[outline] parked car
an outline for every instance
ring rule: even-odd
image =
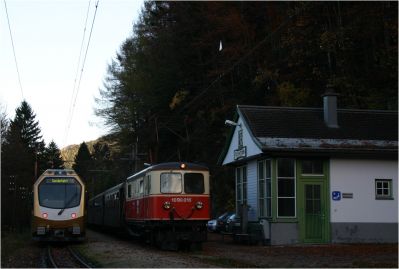
[[[215,219],[210,220],[208,221],[206,227],[207,225],[207,230],[211,232],[216,232],[217,228],[217,220]]]
[[[225,227],[227,220],[230,216],[234,214],[234,212],[226,212],[217,218],[216,231],[218,232],[225,231]]]
[[[232,214],[227,218],[226,223],[224,229],[225,232],[229,232],[229,233],[233,232],[233,227],[238,225],[238,226],[240,225],[239,220],[239,216],[236,214]]]

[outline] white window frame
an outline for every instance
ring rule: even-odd
[[[247,172],[248,173],[246,165],[241,166],[236,168],[236,209],[238,213],[241,205],[242,204],[245,202],[247,203],[248,199],[248,196],[246,192],[246,196],[245,194],[246,199],[244,199],[244,191],[247,192]],[[238,172],[240,169],[240,183],[238,183]],[[241,195],[241,199],[238,199],[239,193],[239,191]],[[243,175],[244,167],[245,169],[245,178]],[[245,184],[244,181],[244,177],[245,179]],[[244,187],[245,185],[245,189]]]
[[[270,159],[263,159],[265,160],[258,161],[257,163],[257,167],[258,189],[258,201],[259,205],[258,208],[258,216],[261,218],[271,218],[272,216],[272,199],[271,188],[272,182],[271,184],[272,178],[272,160]],[[260,173],[259,175],[260,164],[264,165],[263,166],[263,177],[262,179]],[[267,165],[269,165],[270,173],[269,177],[267,177]],[[262,186],[263,190],[264,197],[261,197],[260,193],[260,189]],[[269,200],[270,206],[270,210],[268,210],[267,201],[268,200]],[[269,191],[270,195],[269,197],[267,194],[268,187],[271,189]],[[261,208],[263,208],[263,214],[261,214]],[[270,184],[269,187],[268,185],[268,180]],[[261,184],[262,180],[264,182]]]
[[[276,215],[277,213],[277,218],[284,218],[288,219],[297,218],[297,199],[296,195],[297,189],[296,177],[297,179],[296,172],[296,159],[290,158],[278,158],[276,161],[276,179],[277,191],[276,195],[277,199],[277,210]],[[278,172],[278,161],[281,159],[289,159],[293,160],[294,164],[294,176],[292,177],[279,177]],[[289,198],[294,199],[294,216],[280,216],[279,213],[279,198]],[[278,187],[279,183],[279,179],[292,179],[294,182],[294,195],[293,197],[279,196],[279,192]]]
[[[375,199],[378,200],[389,200],[393,199],[392,186],[392,179],[375,179]],[[377,194],[377,191],[378,189],[382,190],[382,194]],[[378,183],[382,183],[382,184],[381,188],[378,188]],[[388,194],[384,194],[383,191],[384,190],[388,190]],[[387,183],[387,187],[384,187],[384,183]]]

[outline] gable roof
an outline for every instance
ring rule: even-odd
[[[337,109],[338,122],[339,128],[328,128],[324,122],[323,113],[323,108],[298,108],[276,107],[246,106],[236,106],[247,123],[255,137],[272,137],[295,138],[332,139],[380,140],[398,141],[398,116],[397,112],[376,110],[361,110]]]
[[[324,121],[323,108],[304,108],[282,107],[259,106],[237,105],[237,114],[242,118],[253,139],[261,150],[265,153],[289,153],[333,155],[349,155],[354,154],[367,157],[380,157],[397,158],[398,148],[398,111],[338,109],[337,114],[339,128],[329,128]],[[225,149],[219,159],[219,162],[226,157]],[[229,145],[232,141],[226,141]]]

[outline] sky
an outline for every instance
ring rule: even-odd
[[[95,102],[95,97],[99,97],[99,90],[103,85],[108,65],[115,57],[124,40],[132,35],[133,23],[137,22],[144,0],[99,0],[97,11],[86,58],[85,65],[82,72],[82,65],[94,16],[97,0],[5,0],[1,0],[0,7],[0,108],[6,112],[8,118],[13,119],[15,115],[15,111],[24,99],[29,103],[35,114],[44,139],[47,145],[53,139],[60,149],[70,144],[79,144],[85,141],[94,140],[107,133],[108,129],[103,125],[103,120],[94,114]],[[19,83],[5,7],[6,2],[22,89]],[[68,134],[66,133],[74,89],[77,95],[74,111]],[[82,40],[85,31],[85,36],[83,48],[80,55]],[[86,31],[85,26],[86,16],[87,20]]]

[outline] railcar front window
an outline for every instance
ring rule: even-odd
[[[204,193],[204,178],[203,174],[199,173],[186,173],[184,176],[184,192],[188,194],[200,194]]]
[[[161,193],[181,193],[182,191],[182,175],[179,173],[162,173],[161,176],[160,180],[161,186]]]
[[[39,200],[39,204],[44,207],[59,209],[76,207],[80,204],[81,192],[81,185],[73,178],[66,178],[62,179],[58,178],[46,178],[41,183],[38,188]]]

